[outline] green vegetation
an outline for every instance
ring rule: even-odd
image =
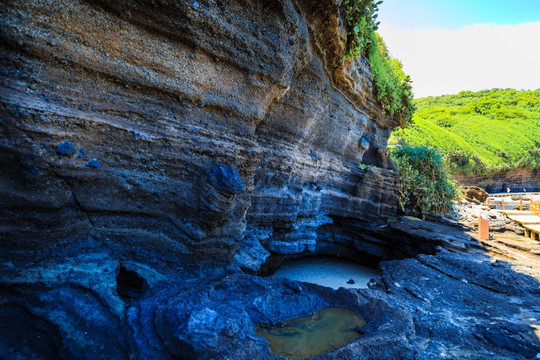
[[[378,7],[378,5],[382,4],[382,1],[364,0],[343,0],[346,7],[346,14],[347,24],[349,28],[349,33],[347,47],[345,55],[345,59],[356,57],[362,55],[367,45],[371,43],[372,35],[378,28],[379,22],[376,22]]]
[[[345,0],[347,25],[349,29],[347,48],[345,55],[345,59],[362,55],[366,55],[371,67],[378,99],[383,109],[391,114],[394,118],[398,120],[401,127],[405,127],[411,120],[414,108],[410,77],[403,72],[402,65],[400,61],[391,57],[381,36],[376,33],[379,24],[376,20],[378,7],[383,1],[365,0]]]
[[[476,92],[464,91],[458,94],[423,98],[414,100],[417,110],[413,118],[413,124],[407,128],[394,131],[390,142],[399,142],[412,145],[439,149],[444,155],[451,172],[485,175],[494,172],[514,169],[519,167],[540,168],[540,90],[530,91],[518,91],[511,89],[495,89]]]
[[[411,120],[415,108],[413,102],[413,96],[411,88],[411,78],[402,71],[402,63],[397,59],[390,57],[386,46],[382,38],[376,33],[372,33],[372,41],[369,46],[368,59],[371,66],[373,77],[377,91],[377,97],[383,108],[396,118],[400,125],[403,129]]]
[[[452,202],[457,194],[457,188],[447,172],[443,162],[442,156],[435,150],[423,147],[397,146],[390,152],[399,169],[400,173],[400,200],[403,210],[408,209],[419,212],[423,215],[443,215],[452,209]]]
[[[359,168],[363,170],[368,169],[382,169],[378,167],[373,165],[360,164],[359,167]]]

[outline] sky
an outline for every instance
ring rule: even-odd
[[[405,72],[412,77],[414,97],[434,96],[446,94],[455,94],[464,90],[475,91],[494,88],[536,89],[540,88],[540,0],[385,0],[379,7],[379,32],[383,37],[392,56],[396,57],[402,61]]]

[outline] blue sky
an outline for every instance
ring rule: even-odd
[[[479,90],[497,87],[501,88],[534,89],[540,88],[540,8],[540,0],[385,0],[380,7],[379,14],[380,26],[379,31],[385,40],[391,53],[403,62],[405,71],[411,75],[415,97],[456,93],[462,90]]]
[[[457,29],[466,25],[471,25],[481,23],[492,23],[500,25],[514,25],[529,22],[540,21],[540,0],[413,0],[386,0],[380,7],[379,16],[382,22],[387,22],[396,27],[408,30],[434,28]]]

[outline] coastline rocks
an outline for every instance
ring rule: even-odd
[[[247,275],[231,268],[228,272],[208,266],[175,268],[165,267],[160,269],[132,261],[119,264],[109,251],[94,243],[93,250],[73,256],[66,255],[62,263],[41,263],[3,262],[0,269],[5,277],[0,293],[4,302],[0,312],[0,322],[11,326],[0,326],[0,357],[8,359],[27,358],[124,359],[129,357],[171,359],[181,357],[185,359],[277,359],[269,351],[268,342],[253,332],[257,325],[275,324],[295,317],[312,314],[325,307],[342,307],[356,311],[367,321],[359,338],[336,350],[320,355],[319,359],[382,359],[506,359],[533,358],[540,350],[540,343],[534,332],[540,313],[537,307],[540,283],[532,277],[515,272],[509,264],[486,255],[485,250],[456,227],[454,232],[439,233],[450,225],[404,219],[391,224],[396,229],[401,229],[400,240],[407,236],[436,249],[434,255],[419,255],[401,260],[385,261],[380,264],[381,275],[370,282],[368,289],[332,289],[311,284]]]
[[[343,61],[346,38],[342,8],[334,1],[221,2],[201,1],[153,2],[139,1],[63,0],[48,4],[37,1],[11,2],[0,10],[0,16],[5,20],[0,100],[2,104],[0,196],[2,200],[2,245],[8,253],[15,247],[23,253],[33,251],[36,241],[52,248],[74,246],[88,235],[108,245],[124,260],[137,255],[168,259],[169,264],[202,261],[231,262],[248,226],[262,230],[272,227],[272,239],[258,239],[269,250],[298,254],[313,251],[317,232],[332,234],[332,217],[349,218],[371,223],[396,214],[398,175],[385,151],[387,140],[397,121],[383,111],[374,92],[371,71],[365,58]],[[357,167],[364,159],[375,167],[365,171]]]
[[[494,210],[488,210],[485,206],[468,203],[461,203],[457,204],[454,204],[454,209],[459,223],[468,228],[476,231],[478,228],[478,219],[482,218],[489,221],[489,227],[490,231],[500,232],[511,231],[519,235],[523,235],[524,231],[523,227],[511,220],[505,215]]]
[[[494,173],[487,176],[474,175],[470,176],[459,173],[453,175],[459,183],[468,186],[477,186],[483,189],[489,193],[506,193],[508,188],[510,188],[512,192],[531,192],[540,191],[540,169],[536,169],[532,170],[527,168],[519,168],[514,170]]]
[[[465,199],[470,202],[473,202],[478,205],[485,202],[489,195],[486,191],[479,187],[475,186],[463,186],[462,188],[465,194]]]
[[[234,167],[228,166],[216,165],[211,168],[203,182],[200,201],[200,207],[199,211],[203,222],[207,224],[212,230],[219,226],[226,219],[230,217],[230,213],[233,208],[235,197],[244,191],[245,187],[240,176]]]

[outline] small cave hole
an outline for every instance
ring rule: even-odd
[[[125,299],[137,299],[143,296],[149,287],[148,282],[135,271],[127,268],[123,265],[120,265],[116,272],[117,292],[119,296]]]

